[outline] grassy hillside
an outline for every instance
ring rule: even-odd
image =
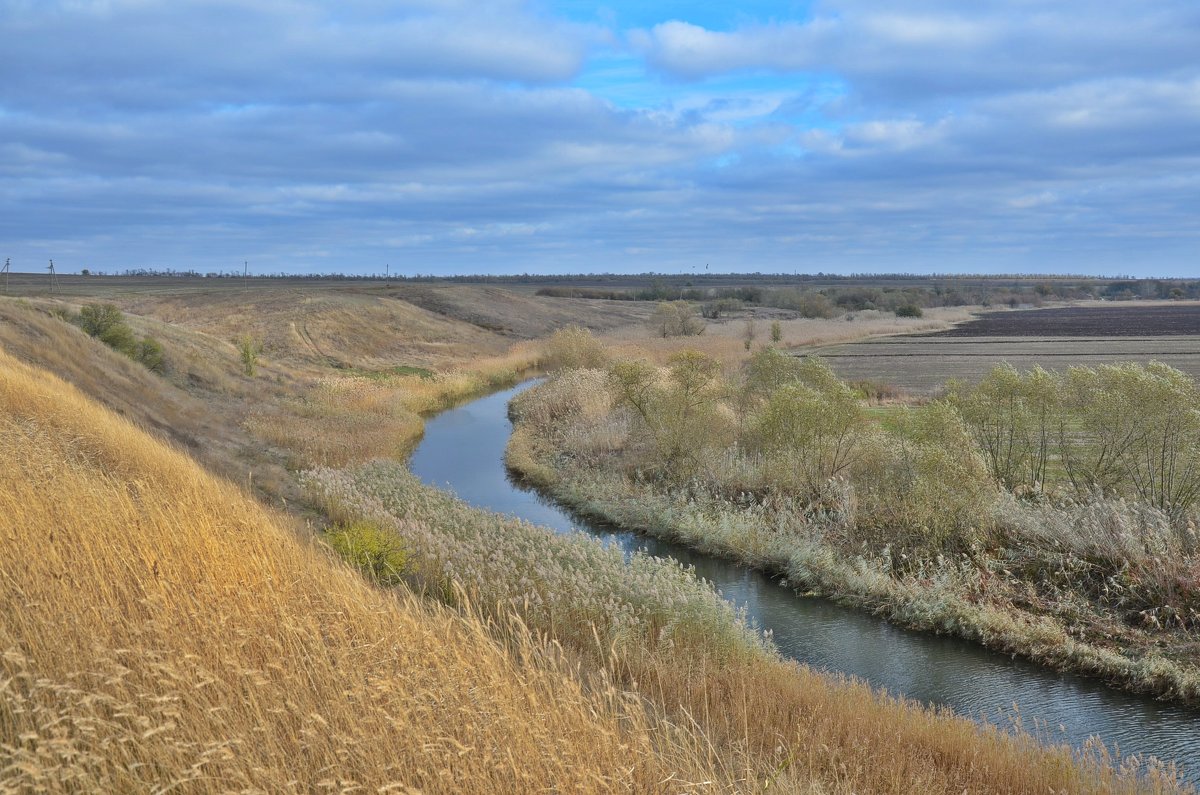
[[[337,366],[373,369],[401,364],[443,369],[463,366],[476,358],[504,354],[514,343],[547,335],[559,326],[574,323],[600,331],[638,322],[648,316],[653,307],[644,303],[563,299],[533,296],[524,291],[481,285],[399,283],[393,284],[285,279],[257,280],[63,276],[57,293],[50,295],[44,277],[15,273],[9,295],[34,300],[56,300],[72,305],[94,300],[114,303],[128,314],[200,333],[225,345],[245,332],[263,340],[266,358],[281,365],[301,369]]]
[[[321,356],[298,347],[267,351],[254,378],[241,371],[229,334],[252,319],[286,332],[301,294],[247,297],[239,284],[181,300],[172,286],[133,289],[106,279],[93,293],[66,284],[66,298],[0,302],[0,641],[0,791],[138,791],[175,784],[187,792],[381,789],[468,792],[552,791],[1023,792],[1172,791],[1170,781],[1145,781],[995,732],[790,665],[765,652],[710,654],[734,626],[725,617],[713,632],[684,632],[694,624],[668,613],[680,591],[644,587],[615,561],[604,569],[607,585],[581,565],[559,571],[583,590],[557,589],[558,606],[547,623],[520,597],[550,558],[570,561],[573,552],[540,530],[481,513],[406,478],[399,463],[360,464],[400,456],[420,433],[422,414],[510,379],[537,360],[539,350],[510,343],[550,320],[529,316],[526,331],[492,331],[463,319],[482,292],[465,291],[370,333],[390,349],[374,358],[354,354],[360,309],[389,300],[343,287],[307,293],[331,329],[313,337]],[[270,512],[253,495],[295,507],[295,471],[321,465],[334,485],[352,479],[346,492],[325,494],[328,509],[350,519],[369,513],[384,529],[458,555],[436,591],[461,609],[451,612],[398,588],[378,591],[295,531],[296,515]],[[160,337],[167,371],[157,376],[60,318],[91,300],[117,301],[137,334]],[[638,603],[649,618],[608,637],[602,620],[585,626],[579,615],[624,616],[612,597]],[[463,343],[436,348],[435,325],[445,322],[463,330]],[[461,587],[488,598],[485,622],[463,603]],[[525,545],[520,562],[492,554],[501,539]],[[697,606],[709,601],[695,580],[684,578]],[[374,471],[386,478],[386,492],[369,492]],[[513,300],[521,314],[541,305]],[[435,560],[410,543],[407,555]],[[480,574],[493,592],[471,587]],[[430,372],[406,369],[425,360]],[[739,344],[720,335],[722,350]]]
[[[543,787],[564,791],[680,791],[686,782],[723,779],[701,758],[694,736],[667,730],[614,691],[584,692],[544,645],[510,629],[504,646],[477,622],[417,601],[405,593],[383,594],[303,542],[247,496],[88,400],[64,382],[0,355],[0,545],[4,562],[0,589],[0,789],[36,791],[138,791],[179,787],[188,792],[349,790],[357,788],[467,792],[525,791]]]

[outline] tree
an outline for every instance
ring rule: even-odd
[[[757,336],[757,329],[753,319],[747,319],[744,326],[743,333],[743,337],[744,347],[746,351],[750,350],[754,341]]]
[[[719,361],[695,351],[685,351],[671,356],[665,375],[646,361],[623,361],[615,363],[610,370],[609,381],[617,405],[625,405],[632,409],[649,445],[647,452],[650,467],[674,478],[683,478],[691,474],[700,462],[703,451],[724,441],[730,422],[719,410],[719,401],[725,394]]]
[[[247,333],[240,336],[236,341],[244,372],[248,376],[252,378],[255,374],[257,363],[263,349],[263,343]]]
[[[782,340],[783,335],[781,322],[778,319],[771,322],[770,331],[770,338],[773,344],[779,344]]]
[[[656,333],[663,337],[684,336],[695,336],[703,333],[705,326],[703,319],[698,316],[694,308],[687,301],[664,301],[658,303],[649,321],[650,328]]]
[[[123,313],[114,305],[110,304],[87,304],[80,310],[80,325],[83,331],[93,337],[99,337],[116,325],[125,323]]]

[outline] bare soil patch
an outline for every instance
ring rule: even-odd
[[[1077,306],[1021,311],[1006,311],[985,313],[977,319],[928,336],[947,337],[1145,337],[1200,335],[1200,304],[1188,302],[1168,304]]]

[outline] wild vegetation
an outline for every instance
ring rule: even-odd
[[[161,338],[171,367],[158,377],[61,320],[59,298],[0,303],[0,479],[0,574],[0,688],[0,790],[125,791],[174,786],[185,791],[419,788],[430,792],[561,791],[1035,792],[1174,791],[1169,771],[1115,770],[1100,748],[1084,759],[836,681],[779,660],[709,589],[679,567],[643,558],[626,567],[615,553],[476,511],[416,482],[393,460],[419,436],[421,415],[515,378],[540,359],[538,350],[466,321],[494,322],[471,291],[419,299],[447,314],[352,292],[297,295],[289,283],[267,296],[232,281],[197,294],[128,292],[107,280],[132,329]],[[914,326],[891,317],[869,322],[783,320],[784,340],[803,339],[816,322],[823,333],[853,336]],[[264,509],[250,493],[303,510],[329,546],[361,572],[337,564],[290,517]],[[558,337],[579,368],[605,365],[609,353],[577,329]],[[731,362],[745,355],[737,326],[690,338]],[[49,368],[170,442],[151,437],[40,370],[14,361],[8,353]],[[265,341],[253,380],[245,374],[232,340],[243,331]],[[195,466],[181,448],[254,490],[249,493]],[[678,340],[656,338],[655,356],[670,357]],[[292,487],[296,469],[312,469],[303,492]],[[505,323],[545,324],[513,310]],[[644,312],[631,333],[645,341]]]
[[[517,620],[485,625],[467,608],[454,613],[402,590],[379,591],[311,543],[301,542],[287,521],[63,384],[0,353],[0,546],[5,561],[0,594],[0,790],[15,792],[251,791],[290,792],[373,790],[488,793],[546,788],[576,792],[733,791],[743,776],[735,759],[714,760],[703,736],[664,722],[643,701],[597,681],[585,688],[556,648],[527,631]]]
[[[1064,375],[999,369],[977,387],[960,386],[944,400],[878,411],[816,358],[795,358],[768,346],[728,377],[717,360],[697,352],[679,352],[662,367],[637,359],[617,359],[605,369],[566,370],[513,402],[516,427],[508,452],[509,465],[563,501],[588,513],[784,573],[794,584],[871,608],[913,626],[952,632],[1062,667],[1097,674],[1127,687],[1185,700],[1200,699],[1200,670],[1192,653],[1200,626],[1200,551],[1195,530],[1200,441],[1195,382],[1164,365],[1074,368]]]
[[[573,278],[579,285],[569,285],[570,277],[556,279],[553,285],[538,288],[537,295],[551,297],[656,302],[682,300],[703,303],[708,317],[748,307],[770,307],[788,310],[810,318],[832,317],[847,311],[880,310],[908,316],[924,308],[975,305],[997,307],[1039,306],[1052,301],[1099,299],[1107,300],[1164,299],[1175,300],[1200,298],[1200,280],[1105,280],[1081,277],[1034,277],[872,276],[729,274],[725,275],[677,276],[648,275],[624,277],[582,276]]]
[[[95,337],[110,347],[141,363],[151,371],[161,373],[165,366],[162,344],[150,336],[138,340],[119,309],[111,304],[87,304],[81,308],[77,321],[82,330],[90,336]]]
[[[705,739],[714,760],[737,760],[738,789],[813,792],[1086,792],[1131,789],[1174,789],[1169,770],[1135,765],[1125,768],[1126,775],[1147,774],[1139,783],[1104,771],[1108,759],[1098,746],[1074,761],[1065,749],[1041,749],[1029,735],[1012,735],[874,693],[860,684],[834,680],[778,658],[711,589],[678,565],[639,554],[624,562],[620,551],[581,536],[556,536],[519,520],[480,511],[419,482],[398,463],[377,462],[351,469],[316,469],[305,476],[319,504],[332,516],[391,530],[405,554],[404,580],[420,592],[456,605],[465,597],[492,617],[516,610],[527,627],[557,642],[579,670],[643,695],[675,723],[694,727]]]

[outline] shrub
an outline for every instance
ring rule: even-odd
[[[781,322],[778,320],[773,320],[770,326],[770,338],[773,344],[781,343],[783,335]]]
[[[730,434],[730,423],[720,403],[725,391],[719,362],[696,351],[683,351],[670,357],[667,376],[645,361],[625,361],[616,363],[610,370],[609,381],[616,405],[630,407],[640,424],[641,438],[648,443],[649,467],[676,480],[688,477],[700,462],[704,450],[726,443]]]
[[[603,347],[590,330],[576,326],[569,326],[553,333],[547,341],[544,351],[544,365],[551,370],[574,369],[601,369],[607,364],[608,356]]]
[[[777,463],[781,481],[783,472],[795,473],[799,481],[796,485],[806,490],[810,497],[822,493],[828,481],[842,474],[853,462],[862,438],[866,416],[860,401],[848,386],[835,379],[822,383],[822,379],[810,378],[816,385],[807,384],[798,379],[773,391],[762,408],[752,417],[746,437],[748,449],[760,452]]]
[[[337,526],[327,532],[326,539],[332,548],[346,561],[360,570],[376,583],[386,586],[396,585],[402,582],[407,567],[408,557],[399,536],[371,521],[358,521],[349,524]]]
[[[80,311],[80,325],[84,332],[91,336],[99,338],[116,326],[124,324],[124,317],[122,313],[114,304],[87,304]]]
[[[255,375],[257,363],[263,349],[263,343],[247,333],[240,336],[235,342],[237,346],[245,375],[251,377]]]
[[[1080,496],[1096,491],[1141,499],[1178,520],[1200,499],[1200,411],[1200,391],[1188,375],[1158,362],[1147,365],[1128,363],[1094,368],[1072,367],[1064,377],[1038,368],[1023,375],[1008,365],[997,366],[974,390],[957,390],[952,399],[997,479],[1010,489],[1044,489],[1047,480],[1066,483]]]
[[[702,334],[705,328],[705,323],[696,313],[695,309],[686,301],[663,301],[658,304],[648,323],[651,329],[662,337],[691,336]]]
[[[98,335],[98,339],[110,347],[132,358],[137,358],[138,348],[138,342],[131,328],[123,322],[111,326]]]
[[[1041,489],[1045,483],[1051,454],[1051,440],[1061,421],[1061,378],[1039,367],[1022,376],[1015,368],[1006,363],[995,367],[971,392],[953,394],[952,399],[984,456],[994,477],[1007,488]]]
[[[896,317],[915,318],[919,318],[923,317],[923,312],[922,308],[912,303],[907,303],[896,308],[895,313]]]
[[[711,319],[718,319],[724,314],[741,310],[744,302],[736,298],[721,298],[706,302],[701,306],[701,313],[704,318]]]
[[[749,351],[754,341],[757,337],[757,327],[752,319],[747,319],[744,326],[743,335],[744,350]]]
[[[982,520],[987,517],[999,494],[959,415],[946,402],[936,402],[914,410],[907,410],[899,417],[897,433],[879,431],[866,439],[852,469],[855,505],[855,527],[859,541],[881,548],[890,545],[930,556],[946,551],[970,549],[981,540]]]
[[[77,321],[84,332],[96,338],[111,348],[141,363],[153,372],[161,373],[164,368],[163,350],[161,344],[149,337],[139,341],[130,326],[126,323],[122,312],[113,304],[89,304],[82,307]]]
[[[148,336],[138,345],[136,359],[152,372],[161,373],[165,371],[165,364],[163,347],[157,340]]]

